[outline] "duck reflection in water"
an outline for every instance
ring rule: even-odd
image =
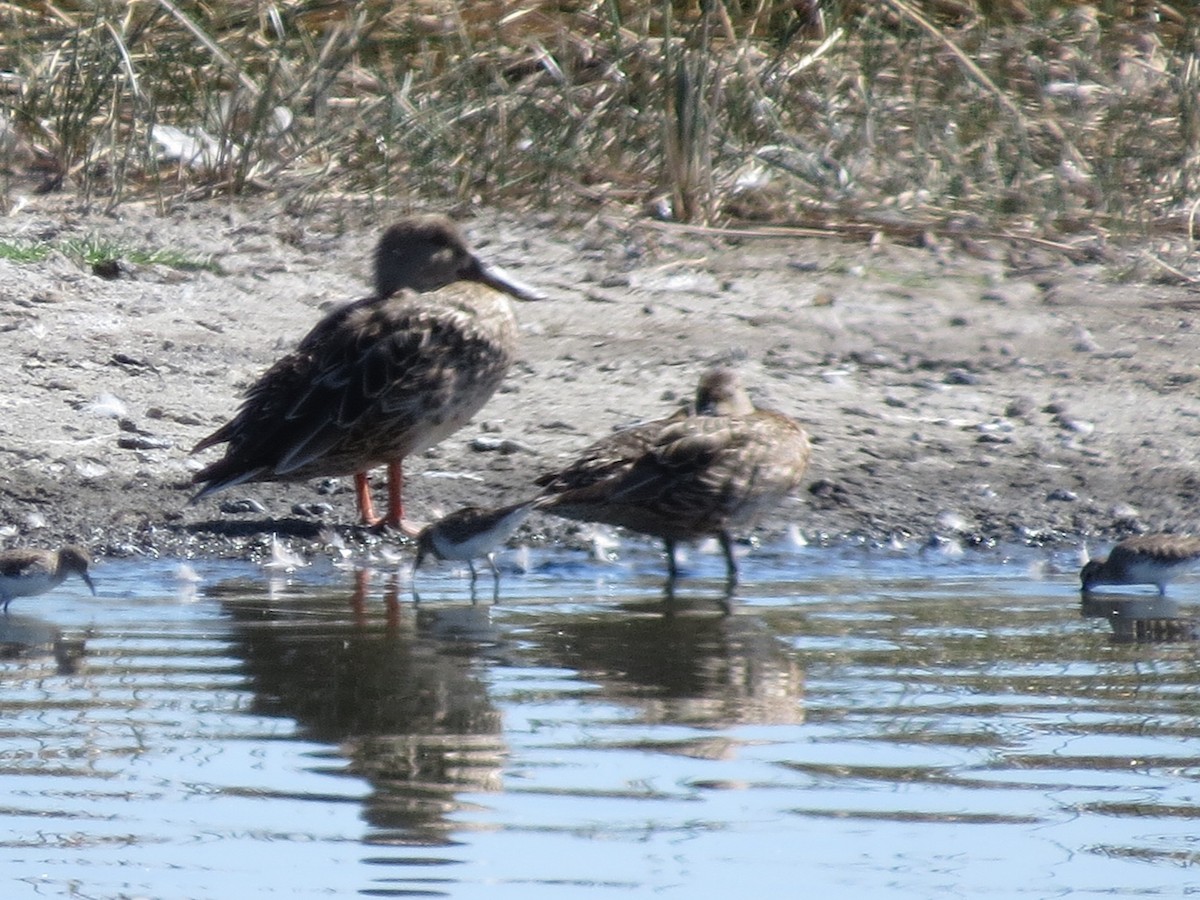
[[[627,603],[616,614],[594,617],[562,616],[538,630],[536,637],[541,646],[538,664],[576,672],[579,680],[598,685],[599,694],[609,701],[638,709],[640,721],[718,728],[738,724],[795,724],[804,722],[804,673],[799,660],[759,617],[750,615],[717,616],[706,610],[706,600],[676,600],[672,614],[660,615],[657,602]],[[684,741],[678,751],[690,755],[706,752],[707,742]]]
[[[442,638],[440,609],[425,610],[417,618],[412,607],[399,601],[399,578],[392,576],[383,589],[383,611],[376,597],[353,596],[348,606],[345,594],[265,596],[260,594],[222,597],[222,605],[233,621],[231,653],[242,659],[255,714],[291,718],[304,738],[330,745],[329,759],[316,767],[365,778],[374,790],[364,802],[364,817],[382,833],[372,839],[437,846],[448,842],[453,825],[448,818],[458,807],[457,793],[498,791],[506,748],[501,735],[501,717],[478,676],[470,637]],[[344,768],[333,761],[344,758],[349,763]],[[358,590],[370,591],[365,578]]]

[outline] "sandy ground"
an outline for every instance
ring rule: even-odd
[[[1199,531],[1200,336],[1192,321],[1200,296],[1184,287],[1118,282],[1119,259],[1079,265],[1046,250],[1004,243],[915,248],[883,240],[871,245],[810,238],[721,240],[644,222],[482,213],[463,221],[481,253],[549,294],[547,302],[519,304],[524,345],[506,384],[473,423],[407,467],[410,511],[424,518],[464,505],[509,502],[530,493],[532,479],[614,427],[663,414],[689,395],[702,368],[719,360],[739,366],[757,401],[797,416],[815,440],[807,485],[760,530],[766,536],[795,524],[810,541],[919,544],[937,535],[971,543],[1094,543],[1139,530]],[[49,196],[0,220],[0,240],[95,238],[150,250],[164,247],[213,256],[222,274],[129,265],[112,281],[61,255],[36,263],[0,262],[0,358],[8,375],[0,424],[0,541],[5,546],[84,542],[100,555],[255,556],[276,533],[304,552],[318,552],[334,530],[354,547],[379,539],[357,528],[349,480],[243,486],[190,506],[190,474],[218,451],[192,457],[188,448],[235,412],[242,391],[334,304],[365,294],[374,238],[400,209],[350,207],[299,214],[265,204],[193,204],[160,214],[129,204],[110,216],[84,213],[71,198]],[[535,517],[520,538],[571,541],[577,525]]]

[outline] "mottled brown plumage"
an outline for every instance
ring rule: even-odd
[[[86,583],[94,596],[95,587],[88,572],[91,557],[83,547],[68,545],[57,551],[28,548],[12,549],[0,552],[0,601],[6,614],[12,600],[18,597],[35,595],[47,592],[57,586],[71,574],[76,574]]]
[[[749,526],[789,495],[800,483],[808,464],[810,448],[806,433],[796,421],[780,412],[754,408],[734,372],[721,368],[706,373],[700,381],[694,405],[667,418],[622,430],[592,445],[569,467],[536,480],[544,488],[536,507],[564,517],[619,526],[665,540],[670,578],[676,578],[675,543],[713,535],[719,539],[725,554],[729,582],[736,582],[737,568],[732,549],[732,531]]]
[[[195,446],[193,453],[226,442],[225,456],[196,473],[193,482],[205,485],[194,500],[235,484],[253,481],[294,481],[317,477],[354,475],[364,523],[377,524],[366,479],[368,469],[387,464],[390,478],[388,525],[405,527],[400,486],[402,459],[434,445],[465,424],[495,392],[513,360],[518,330],[509,298],[536,299],[535,292],[484,264],[472,253],[458,227],[441,215],[404,219],[384,232],[376,251],[374,295],[336,309],[315,325],[293,352],[278,361],[249,389],[237,416]]]
[[[1200,564],[1200,537],[1170,534],[1149,534],[1126,539],[1115,546],[1106,559],[1089,560],[1080,572],[1082,588],[1085,592],[1098,585],[1121,585],[1152,584],[1157,586],[1160,595],[1165,594],[1166,586],[1175,576]]]

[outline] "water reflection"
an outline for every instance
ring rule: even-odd
[[[664,614],[672,615],[680,606],[694,604],[700,598],[698,593],[690,592],[686,594],[678,587],[677,579],[668,578],[663,586]],[[731,614],[734,610],[737,599],[737,583],[726,582],[720,591],[712,595],[705,603],[727,615]]]
[[[55,623],[14,615],[0,623],[4,684],[0,705],[0,878],[48,896],[342,896],[346,894],[548,898],[612,894],[792,896],[799,876],[819,896],[1053,895],[1178,896],[1195,865],[1197,672],[1194,644],[1160,642],[1184,631],[1191,608],[1142,594],[1100,594],[1080,604],[1073,577],[1030,579],[1027,566],[948,564],[931,576],[924,561],[852,559],[823,567],[816,552],[796,565],[796,554],[763,560],[727,615],[715,603],[718,578],[692,578],[683,595],[664,599],[658,565],[530,567],[528,576],[503,580],[501,603],[471,602],[464,577],[431,571],[426,601],[411,602],[407,579],[354,580],[331,564],[264,580],[261,568],[197,563],[198,596],[181,588],[173,562],[108,565],[103,608],[80,596],[39,610]],[[86,640],[86,666],[57,675],[57,652]]]
[[[86,642],[83,637],[65,637],[59,626],[35,617],[15,614],[0,615],[0,660],[11,661],[31,661],[47,657],[55,659],[56,673],[62,675],[77,672],[85,652]]]
[[[477,574],[472,572],[469,579],[469,599],[472,604],[478,604],[482,602],[499,603],[501,598],[499,574],[494,574],[491,580],[491,589],[480,590]],[[416,572],[413,573],[411,593],[415,604],[421,604],[423,600],[436,602],[440,599],[435,592],[428,590],[424,599],[418,589]]]
[[[713,726],[747,723],[768,724],[797,723],[804,721],[803,695],[804,679],[800,663],[758,616],[751,614],[725,615],[713,608],[711,600],[702,599],[685,606],[677,596],[663,608],[658,602],[626,603],[609,615],[559,617],[540,634],[542,663],[577,671],[581,677],[598,684],[603,696],[638,707],[642,721]]]
[[[1178,602],[1164,596],[1126,595],[1109,593],[1103,594],[1085,593],[1081,600],[1081,615],[1086,618],[1103,617],[1108,619],[1113,632],[1112,639],[1114,643],[1162,643],[1194,641],[1200,639],[1200,621],[1194,616],[1181,616]]]
[[[505,748],[501,735],[501,718],[478,675],[473,656],[477,646],[470,643],[483,627],[462,628],[462,608],[417,610],[399,601],[399,587],[394,579],[385,587],[382,605],[366,596],[367,582],[361,577],[353,593],[330,591],[319,596],[247,596],[222,600],[232,622],[233,653],[244,660],[255,713],[294,719],[306,738],[337,746],[337,755],[350,762],[345,772],[368,779],[374,792],[364,801],[364,817],[373,827],[394,833],[379,840],[426,844],[446,842],[446,815],[457,808],[457,791],[497,791]],[[486,615],[485,607],[471,607],[474,616]]]

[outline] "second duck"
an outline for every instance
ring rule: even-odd
[[[677,578],[676,543],[708,536],[718,537],[726,560],[728,584],[736,584],[737,573],[731,530],[751,525],[798,487],[807,467],[811,447],[804,429],[794,419],[776,411],[754,408],[735,371],[718,367],[705,373],[699,383],[694,405],[663,419],[628,428],[596,442],[564,470],[542,476],[537,482],[544,489],[535,506],[564,517],[619,526],[664,540],[670,583]]]

